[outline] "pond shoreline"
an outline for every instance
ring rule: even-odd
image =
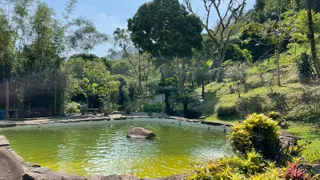
[[[16,119],[0,121],[0,128],[10,128],[20,126],[39,126],[45,124],[59,124],[63,123],[64,124],[73,123],[88,122],[111,121],[122,121],[132,119],[166,119],[179,121],[183,122],[194,123],[200,123],[205,125],[218,127],[221,126],[220,130],[224,131],[228,131],[231,129],[232,125],[225,123],[218,122],[212,121],[208,121],[201,119],[189,119],[181,117],[171,116],[150,116],[138,114],[139,115],[131,114],[133,115],[121,114],[112,114],[114,115],[104,116],[75,116],[56,118],[45,118],[23,119]]]
[[[54,119],[44,118],[35,119],[9,121],[0,121],[0,128],[12,128],[21,127],[21,128],[29,126],[32,127],[42,127],[42,125],[59,125],[78,124],[80,125],[84,123],[109,123],[113,122],[118,123],[134,122],[135,120],[139,121],[143,121],[157,123],[161,123],[163,122],[177,124],[184,126],[201,126],[206,128],[213,127],[210,129],[215,129],[220,131],[224,131],[224,129],[231,130],[230,125],[225,124],[202,120],[188,119],[179,117],[165,116],[161,117],[157,116],[131,115],[117,114],[107,116],[80,116],[66,117]],[[1,154],[1,149],[9,149],[17,158],[19,162],[22,166],[24,170],[24,174],[22,180],[52,179],[63,180],[61,179],[80,180],[143,180],[143,178],[139,178],[135,176],[129,175],[113,175],[107,176],[97,175],[89,177],[85,177],[74,175],[72,175],[60,172],[55,172],[48,168],[42,167],[37,164],[31,164],[24,161],[22,157],[21,157],[12,150],[8,141],[5,136],[0,136],[0,156]],[[182,180],[187,176],[182,174],[183,175],[175,175],[168,177],[162,177],[151,179],[146,178],[145,180]],[[0,163],[0,168],[3,169],[4,168]],[[206,126],[202,126],[203,123]],[[0,178],[1,180],[1,173]]]

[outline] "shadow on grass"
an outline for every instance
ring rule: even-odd
[[[215,108],[217,104],[219,99],[217,99],[217,97],[216,92],[205,92],[205,98],[201,101],[193,106],[192,108],[200,112],[205,116],[212,116],[214,114]]]

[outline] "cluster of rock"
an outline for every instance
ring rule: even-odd
[[[42,167],[36,164],[31,164],[24,161],[22,157],[21,157],[12,150],[8,141],[5,136],[0,136],[0,180],[144,180],[137,177],[130,175],[116,175],[106,176],[98,175],[89,177],[85,177],[58,172],[54,172],[50,169]],[[177,175],[169,177],[154,179],[152,180],[181,180],[186,177],[183,175]]]

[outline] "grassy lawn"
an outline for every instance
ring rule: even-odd
[[[302,138],[299,143],[301,144],[306,142],[304,141],[311,141],[311,144],[309,145],[306,153],[319,152],[320,152],[320,124],[315,124],[297,123],[292,123],[290,127],[287,131],[293,134]]]

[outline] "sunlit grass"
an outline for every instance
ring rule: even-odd
[[[302,144],[306,142],[306,141],[310,141],[311,143],[311,144],[307,146],[307,151],[305,152],[306,154],[309,153],[319,151],[320,153],[320,128],[319,130],[320,124],[316,123],[315,124],[303,123],[291,123],[291,124],[288,130],[287,131],[293,134],[302,138],[303,139],[299,141],[299,144]]]

